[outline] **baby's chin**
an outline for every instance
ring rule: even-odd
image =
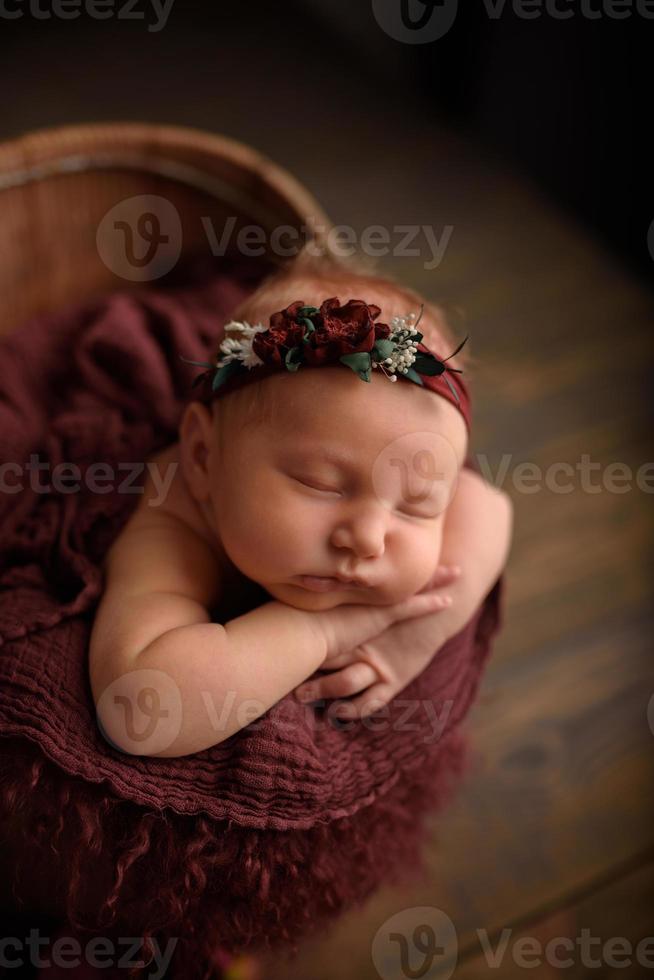
[[[293,583],[284,583],[280,585],[263,586],[272,597],[286,604],[305,611],[322,612],[344,605],[373,605],[380,606],[389,605],[401,601],[403,597],[396,598],[386,596],[378,589],[349,588],[345,585],[328,592],[314,592]]]
[[[263,586],[272,597],[286,604],[305,611],[325,611],[346,604],[381,604],[378,597],[372,590],[354,589],[349,589],[345,586],[328,592],[315,592],[293,583],[284,583],[279,585],[267,585]]]

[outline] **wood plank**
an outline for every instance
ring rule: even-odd
[[[501,975],[502,980],[518,980],[527,974],[539,980],[564,975],[572,980],[595,976],[610,980],[620,977],[651,977],[654,966],[654,864],[651,860],[556,911],[520,928],[505,927],[500,933],[488,937],[484,931],[476,939],[477,955],[460,956],[454,971],[435,969],[429,975],[438,980],[451,976],[456,980],[474,980]],[[492,957],[496,951],[499,959],[489,959],[485,951]]]
[[[470,943],[477,928],[494,930],[531,910],[554,905],[610,868],[628,861],[654,842],[651,815],[654,808],[652,734],[647,725],[647,705],[651,692],[650,636],[654,621],[644,613],[626,625],[618,618],[599,620],[592,640],[581,630],[521,661],[496,665],[488,674],[469,726],[474,748],[474,765],[461,793],[447,812],[434,820],[427,880],[401,892],[381,892],[363,909],[348,914],[332,935],[306,945],[297,964],[266,968],[269,980],[306,977],[329,980],[337,962],[342,980],[375,978],[369,952],[375,934],[385,920],[404,909],[436,905],[454,922],[462,948]]]

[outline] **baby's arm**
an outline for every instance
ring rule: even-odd
[[[468,622],[499,576],[507,561],[511,542],[513,506],[510,497],[503,491],[493,486],[471,469],[461,469],[456,492],[446,512],[439,565],[459,565],[462,575],[446,590],[452,597],[452,605],[440,614],[438,620],[443,642],[458,632]]]
[[[89,651],[90,682],[103,735],[120,750],[130,754],[175,757],[199,751],[220,742],[258,717],[315,670],[324,660],[326,645],[309,613],[271,602],[224,625],[212,622],[208,610],[214,606],[220,594],[220,570],[211,546],[184,522],[169,515],[152,515],[131,520],[111,547],[105,563],[105,590],[94,622]]]
[[[311,675],[330,653],[349,649],[381,633],[392,622],[415,616],[437,607],[441,597],[434,592],[412,597],[391,606],[349,605],[322,612],[306,611],[272,600],[224,624],[211,622],[207,609],[214,606],[220,590],[219,567],[210,545],[182,521],[162,514],[132,519],[113,544],[106,559],[106,588],[93,625],[89,656],[90,681],[101,733],[114,747],[129,754],[168,758],[188,755],[216,745],[255,720]]]

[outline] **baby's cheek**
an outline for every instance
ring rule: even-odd
[[[432,541],[433,541],[433,553],[436,557],[440,557],[443,543],[445,519],[445,512],[437,518]]]
[[[440,562],[443,542],[444,515],[437,518],[430,527],[425,529],[420,541],[416,546],[414,552],[415,558],[413,567],[417,583],[417,591],[424,587],[434,574]]]
[[[250,523],[258,525],[263,536],[282,553],[297,552],[304,554],[313,541],[317,540],[322,532],[315,513],[311,513],[311,508],[299,506],[286,495],[274,498],[266,508],[253,515]]]

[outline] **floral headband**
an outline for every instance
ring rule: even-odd
[[[247,382],[257,380],[281,370],[295,372],[302,366],[319,366],[341,362],[365,381],[371,381],[371,369],[379,369],[392,383],[403,377],[444,397],[457,407],[470,428],[470,398],[464,383],[456,376],[464,373],[459,369],[447,367],[445,362],[458,353],[467,341],[469,336],[445,359],[438,358],[422,344],[423,335],[416,330],[424,309],[423,305],[417,318],[414,313],[392,318],[390,325],[374,322],[382,311],[378,306],[354,299],[341,306],[337,297],[324,300],[319,309],[297,300],[282,311],[272,314],[268,329],[261,325],[252,326],[246,322],[230,321],[224,330],[238,336],[227,336],[220,345],[221,356],[213,363],[192,361],[180,356],[186,363],[208,368],[193,381],[193,389],[202,382],[210,385],[210,395],[227,393]]]

